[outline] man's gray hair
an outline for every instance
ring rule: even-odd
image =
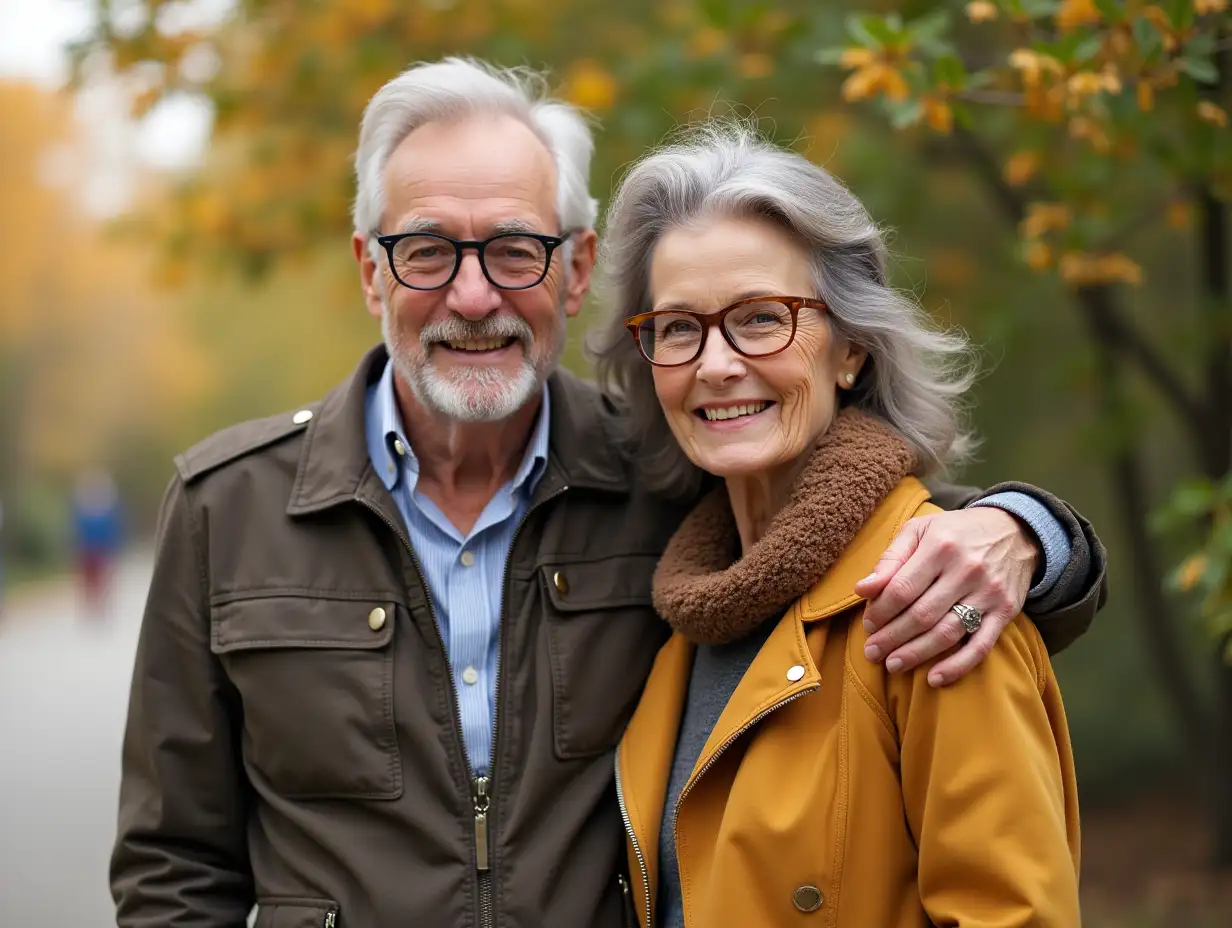
[[[585,117],[575,106],[550,98],[544,75],[526,68],[503,69],[472,59],[452,57],[436,62],[415,64],[384,85],[369,102],[363,116],[355,162],[357,193],[353,209],[354,230],[363,235],[377,235],[384,205],[384,169],[393,151],[412,131],[429,122],[461,119],[471,115],[497,113],[519,118],[540,138],[553,157],[557,173],[557,218],[563,228],[593,228],[598,207],[587,188],[594,141]]]
[[[853,388],[840,394],[842,404],[866,408],[896,428],[914,446],[920,475],[942,470],[968,456],[974,443],[962,427],[962,397],[974,380],[975,370],[968,342],[960,331],[939,331],[913,296],[889,287],[886,269],[887,251],[883,235],[859,200],[836,178],[801,155],[771,144],[743,121],[713,120],[686,128],[680,138],[643,158],[624,177],[609,209],[601,260],[611,316],[589,343],[600,385],[626,413],[626,452],[633,455],[651,489],[671,497],[695,492],[703,477],[676,444],[655,394],[651,366],[642,358],[623,321],[650,308],[649,274],[654,248],[667,231],[721,217],[764,216],[805,242],[812,257],[815,294],[826,302],[835,332],[867,350],[869,357]]]

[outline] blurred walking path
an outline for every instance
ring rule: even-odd
[[[81,614],[77,589],[70,580],[24,589],[10,598],[0,616],[0,923],[32,928],[104,928],[115,923],[107,882],[107,865],[115,829],[120,750],[132,661],[151,569],[149,554],[143,551],[124,558],[117,572],[109,614],[101,619]]]

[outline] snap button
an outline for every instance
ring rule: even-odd
[[[468,666],[462,671],[461,678],[464,683],[468,685],[473,685],[478,682],[479,676],[478,671],[472,666]]]
[[[567,594],[569,591],[569,584],[564,574],[560,571],[556,571],[553,576],[553,582],[557,590],[563,595]]]
[[[805,668],[800,665],[794,665],[788,669],[786,675],[788,680],[792,682],[798,682],[805,674]]]
[[[817,911],[824,903],[824,894],[815,886],[806,884],[798,888],[793,895],[793,904],[799,911],[807,913]]]
[[[386,622],[387,613],[385,609],[378,606],[371,611],[368,617],[368,624],[373,631],[378,631],[382,629]]]
[[[467,550],[462,553],[460,557],[460,561],[463,566],[468,567],[475,565],[475,554],[471,551]]]
[[[306,409],[296,411],[292,418],[293,423],[298,425],[306,423],[313,418],[313,411]]]
[[[401,439],[396,438],[393,444],[396,453],[400,456],[405,456],[406,452],[406,448]]]

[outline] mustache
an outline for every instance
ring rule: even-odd
[[[477,321],[468,320],[456,315],[452,315],[447,319],[427,324],[419,331],[420,346],[426,351],[434,344],[446,341],[476,340],[514,338],[520,340],[529,346],[533,341],[533,333],[529,325],[518,317],[505,315],[489,316]]]

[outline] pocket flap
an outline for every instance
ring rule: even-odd
[[[540,568],[545,587],[555,609],[563,613],[632,606],[645,606],[651,603],[651,582],[657,559],[657,555],[621,555],[593,561],[544,564]]]
[[[336,918],[338,907],[333,901],[286,897],[269,897],[258,900],[258,908],[254,928],[326,928],[341,927]]]
[[[240,650],[286,648],[356,649],[381,649],[390,642],[395,624],[396,607],[393,601],[330,598],[286,595],[238,599],[215,605],[211,609],[211,650],[217,654]]]

